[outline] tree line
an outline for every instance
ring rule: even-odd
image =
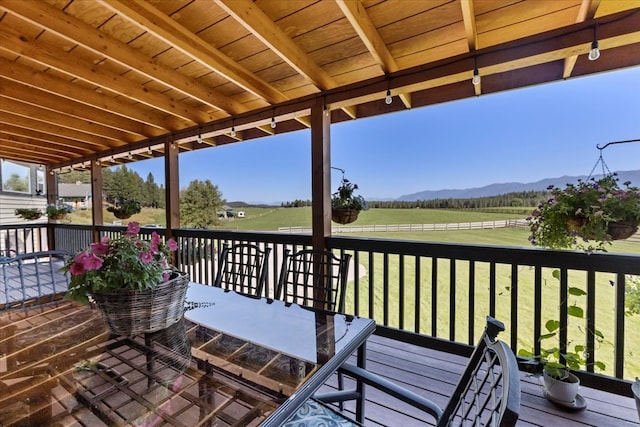
[[[421,208],[430,209],[480,209],[484,210],[494,208],[503,208],[507,207],[512,208],[531,208],[536,206],[548,197],[548,192],[544,191],[527,191],[523,192],[515,192],[492,196],[469,198],[453,198],[411,201],[401,201],[397,200],[387,201],[366,201],[370,208],[382,208],[405,209]],[[311,200],[303,200],[297,199],[293,201],[281,203],[281,207],[286,208],[312,206]]]

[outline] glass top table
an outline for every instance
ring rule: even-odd
[[[375,323],[369,319],[311,310],[279,301],[247,297],[217,288],[191,283],[187,295],[187,310],[182,320],[165,330],[138,336],[112,336],[97,310],[65,300],[0,313],[0,425],[65,425],[80,423],[85,425],[186,426],[202,425],[279,426],[356,351],[363,349],[367,338],[375,330]]]

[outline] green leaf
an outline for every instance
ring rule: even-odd
[[[545,324],[545,328],[550,332],[556,331],[560,326],[560,322],[557,320],[548,320]]]
[[[554,278],[559,280],[560,278],[560,271],[557,269],[552,271],[552,275]]]
[[[576,345],[575,348],[575,352],[577,353],[584,352],[585,348],[585,346],[583,345]]]
[[[602,362],[601,361],[598,361],[594,362],[594,364],[597,368],[601,370],[605,370],[606,369],[606,365]]]
[[[587,295],[587,293],[583,290],[579,288],[573,287],[569,287],[568,292],[570,295],[579,296]]]
[[[604,336],[601,331],[596,329],[594,332],[594,334],[598,337],[602,339],[604,339]]]
[[[540,340],[542,340],[550,338],[555,336],[556,334],[554,331],[553,333],[545,334],[541,335],[539,339]]]
[[[519,356],[530,358],[533,357],[533,353],[525,349],[519,349],[517,353],[518,357]]]
[[[575,317],[582,318],[584,317],[584,313],[583,309],[577,306],[573,305],[568,307],[568,315]]]

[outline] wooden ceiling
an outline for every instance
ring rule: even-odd
[[[50,169],[66,166],[82,167],[84,161],[97,160],[110,165],[161,155],[169,143],[181,150],[192,150],[309,128],[310,107],[326,105],[333,123],[640,64],[640,0],[147,0],[0,0],[0,158],[46,164]],[[596,62],[586,58],[596,36],[602,55]],[[482,79],[478,86],[470,83],[476,66]],[[394,96],[390,105],[384,101],[388,89]]]

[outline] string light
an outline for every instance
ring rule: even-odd
[[[481,79],[478,68],[477,63],[477,59],[478,58],[474,57],[474,67],[472,80],[472,84],[475,85],[479,85],[481,81]]]
[[[390,89],[388,89],[386,93],[385,102],[388,106],[389,105],[391,104],[393,100],[392,98]]]
[[[271,119],[271,123],[270,125],[272,129],[275,129],[277,125],[275,119],[275,117],[272,117]]]
[[[236,136],[235,126],[232,126],[230,134],[230,136],[235,138]]]
[[[98,159],[97,158],[95,162],[96,166],[100,166],[100,160]]]
[[[128,158],[131,159],[132,159],[132,154],[130,150],[128,153]]]
[[[330,111],[325,104],[323,107],[323,113],[325,117],[329,117],[330,113]]]
[[[198,145],[203,143],[203,140],[200,131],[199,133],[196,141]]]
[[[152,154],[152,150],[150,145],[148,148],[148,154]]]

